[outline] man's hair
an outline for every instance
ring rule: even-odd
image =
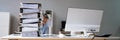
[[[49,18],[47,14],[44,14],[43,16],[48,19],[49,19]]]

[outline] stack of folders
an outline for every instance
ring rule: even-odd
[[[38,29],[39,28],[33,28],[27,27],[23,27],[22,30],[22,36],[25,37],[38,37],[38,31],[37,33]]]
[[[22,29],[22,36],[25,37],[38,37],[38,27],[39,19],[34,19],[32,18],[30,19],[31,18],[22,20],[22,25],[21,23]]]
[[[22,20],[21,21],[22,25],[21,23],[22,29],[22,36],[25,37],[38,37],[38,28],[39,26],[38,25],[40,21],[39,18],[40,20],[39,16],[40,18],[39,13],[40,15],[40,9],[39,9],[41,5],[37,3],[21,3],[21,6],[20,11],[22,14],[21,18]]]
[[[24,22],[20,25],[23,27],[22,30],[22,36],[25,37],[38,37],[38,23],[34,23],[39,21],[36,19],[26,19],[22,21]]]
[[[20,7],[21,13],[34,13],[32,12],[36,13],[34,12],[40,12],[40,9],[39,11],[41,4],[37,3],[21,3],[21,9]]]

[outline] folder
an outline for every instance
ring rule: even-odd
[[[27,27],[23,27],[22,30],[22,32],[34,31],[38,31],[38,28],[33,28]]]
[[[25,32],[22,32],[22,37],[38,37],[38,35],[37,31],[29,31]]]
[[[22,27],[38,27],[38,24],[21,24]]]
[[[23,22],[21,23],[33,23],[36,22],[34,23],[39,22],[39,19],[25,19],[21,21]]]
[[[41,5],[37,3],[21,3],[21,7],[24,8],[39,8]]]
[[[38,18],[38,14],[37,13],[34,13],[30,14],[23,14],[21,18]]]
[[[22,11],[22,13],[35,13],[40,12],[39,9],[31,9],[23,8]]]

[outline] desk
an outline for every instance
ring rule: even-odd
[[[27,37],[15,36],[5,36],[0,39],[4,40],[8,39],[17,40],[91,40],[93,38],[89,37],[83,38],[77,37],[73,37],[75,38],[71,37],[62,38],[56,37]],[[110,38],[106,37],[95,37],[95,39],[93,40],[101,40],[114,39],[120,39],[120,37],[108,37]]]

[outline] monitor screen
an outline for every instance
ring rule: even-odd
[[[103,12],[102,10],[95,10],[87,9],[73,8],[68,8],[68,11],[66,23],[65,31],[75,31],[86,30],[88,32],[91,30],[95,30],[95,32],[99,32],[101,22],[102,18]]]

